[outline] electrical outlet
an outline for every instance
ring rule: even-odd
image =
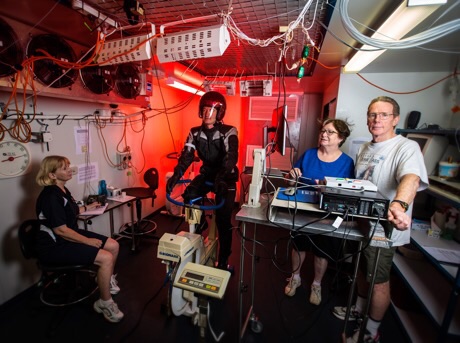
[[[43,142],[51,142],[53,139],[52,134],[49,132],[43,132],[42,134],[42,138]]]
[[[131,161],[131,154],[128,150],[127,152],[117,152],[117,167],[120,171],[121,170],[129,168]]]
[[[70,166],[71,172],[72,170],[72,175],[77,175],[78,171],[78,167],[76,166]]]

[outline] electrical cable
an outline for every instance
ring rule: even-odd
[[[345,30],[350,36],[360,43],[381,49],[406,49],[420,46],[439,39],[447,35],[451,34],[460,29],[460,19],[455,19],[449,22],[445,23],[409,37],[398,40],[394,40],[390,37],[386,37],[389,39],[378,39],[366,36],[356,29],[351,20],[348,14],[348,6],[349,0],[341,0],[339,3],[339,11],[341,20]]]
[[[429,85],[417,90],[412,91],[400,92],[392,91],[379,86],[371,82],[359,73],[357,73],[358,76],[367,83],[377,88],[389,93],[394,94],[403,94],[407,95],[408,94],[412,94],[420,92],[430,88],[452,77],[454,77],[460,73],[455,72]]]
[[[222,331],[219,336],[216,336],[216,335],[212,327],[210,320],[210,305],[208,301],[207,306],[207,321],[209,329],[213,337],[216,342],[220,342],[225,333],[225,332]]]

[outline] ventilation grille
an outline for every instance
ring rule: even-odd
[[[271,97],[251,97],[250,100],[249,116],[249,120],[257,120],[272,121],[272,114],[274,109],[283,105],[283,97],[280,98],[278,103],[278,96],[273,96]],[[286,103],[288,108],[287,119],[288,122],[295,121],[297,120],[298,106],[299,96],[291,96],[286,98]]]
[[[240,81],[240,96],[244,97],[247,96],[272,96],[272,80],[252,80],[250,81]]]
[[[218,56],[222,56],[230,43],[230,36],[228,31],[224,25],[206,28],[202,28],[164,36],[157,39],[157,57],[161,63],[202,58]]]
[[[203,86],[206,91],[207,92],[212,91],[216,91],[222,94],[233,96],[235,95],[235,88],[236,82],[234,81],[220,81],[216,80],[214,81],[206,80],[203,82]]]

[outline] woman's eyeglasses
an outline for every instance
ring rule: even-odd
[[[328,135],[326,136],[332,136],[334,134],[338,134],[338,132],[331,130],[322,129],[321,131],[320,129],[320,133],[321,135],[325,133]]]
[[[382,113],[367,113],[367,118],[370,119],[374,120],[375,119],[378,117],[380,117],[381,120],[388,120],[390,116],[395,115],[391,113],[380,112]]]

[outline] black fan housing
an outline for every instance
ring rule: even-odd
[[[140,94],[141,88],[141,83],[140,74],[138,68],[135,64],[131,63],[124,64],[120,64],[117,68],[116,75],[115,87],[118,94],[122,97],[128,99],[134,99]]]
[[[69,62],[75,62],[76,58],[73,50],[69,44],[63,39],[56,35],[48,34],[41,34],[33,37],[29,42],[27,49],[27,55],[29,58],[33,56],[45,56],[45,54],[39,50],[43,50],[53,57],[59,60]],[[77,76],[77,71],[74,69],[63,68],[51,59],[47,58],[45,59],[41,59],[34,62],[34,73],[40,82],[48,86],[55,88],[61,88],[70,86],[74,83]]]
[[[96,94],[107,94],[114,88],[115,82],[115,66],[111,65],[106,66],[92,66],[84,68],[80,70],[80,76],[84,86],[92,92]]]
[[[23,58],[23,50],[15,33],[13,29],[4,21],[0,17],[0,77],[8,76],[14,74],[18,67],[19,69]]]

